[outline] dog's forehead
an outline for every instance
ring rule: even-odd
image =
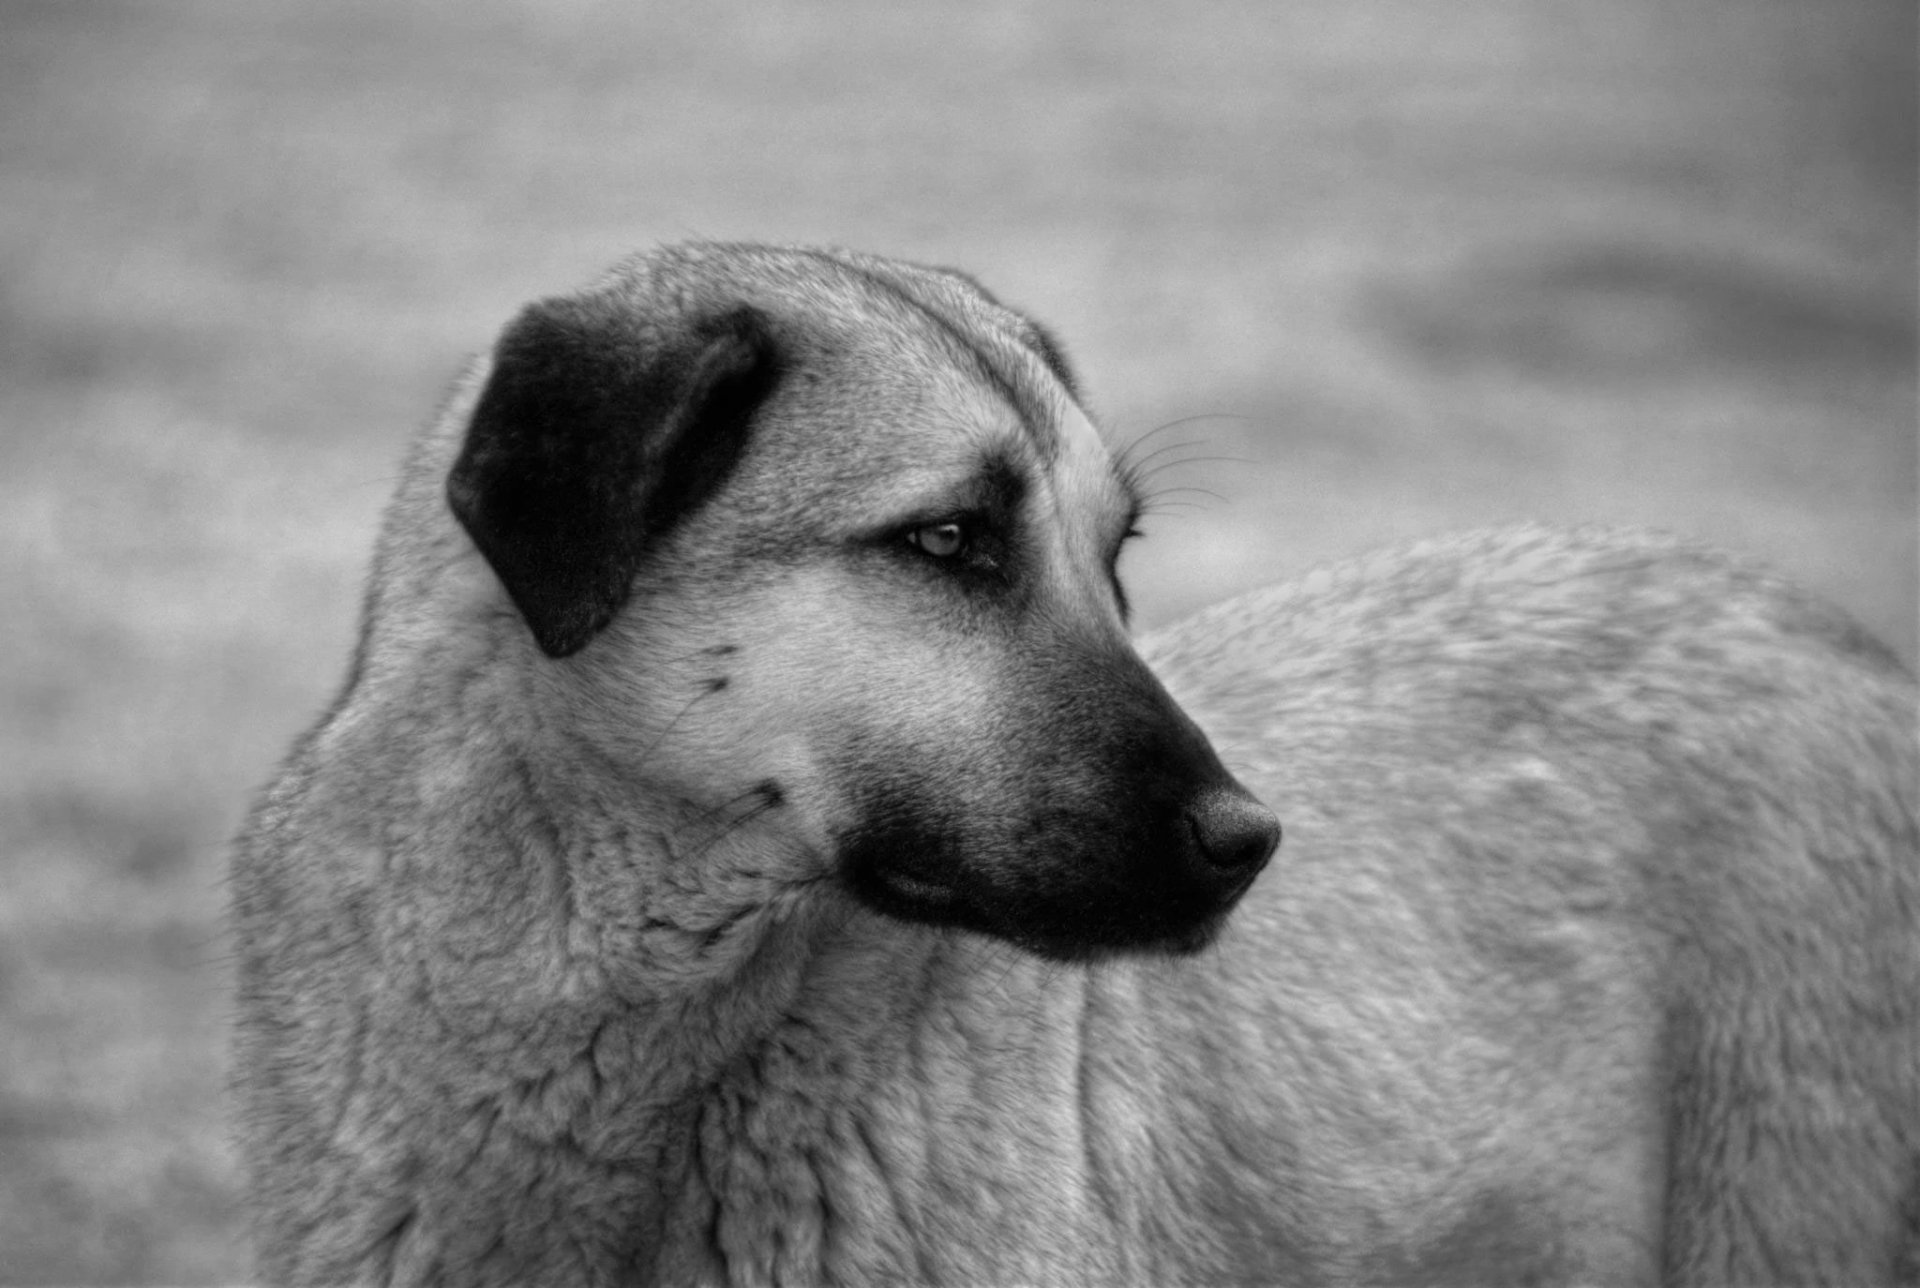
[[[774,396],[791,414],[766,418],[756,432],[756,451],[790,480],[808,479],[847,493],[864,493],[876,501],[896,493],[902,500],[976,474],[984,462],[1003,462],[1025,471],[1050,469],[1061,455],[1061,416],[1055,407],[1016,407],[997,385],[941,348],[920,341],[902,345],[886,334],[867,331],[812,356],[816,365]],[[1079,457],[1100,447],[1091,426],[1073,436]]]
[[[695,243],[658,249],[616,269],[616,287],[631,294],[635,307],[682,315],[745,303],[773,317],[792,365],[776,397],[796,415],[764,424],[757,454],[779,477],[863,492],[912,493],[994,458],[1026,462],[1067,482],[1100,510],[1132,508],[1131,492],[1072,390],[1056,347],[1031,320],[1005,306],[968,274],[838,249]]]
[[[880,350],[888,361],[908,369],[938,366],[964,369],[1020,415],[1022,425],[1044,455],[1053,453],[1054,397],[1067,377],[1056,350],[1031,320],[999,303],[979,282],[962,272],[833,248],[694,243],[664,248],[630,262],[616,273],[642,298],[671,299],[673,312],[697,311],[703,300],[713,307],[743,302],[764,308],[781,320],[795,342],[817,354],[823,349]]]
[[[848,386],[867,392],[865,404],[848,409],[860,431],[841,443],[865,471],[885,460],[893,488],[906,493],[958,474],[974,474],[989,462],[1052,480],[1048,489],[1072,492],[1090,513],[1132,509],[1133,497],[1101,434],[1073,397],[1023,350],[1010,354],[960,347],[964,336],[928,344],[923,334],[904,346],[889,345],[887,337],[868,335],[858,350],[847,355]]]
[[[930,346],[940,357],[968,372],[1017,413],[1024,429],[1044,455],[1052,455],[1056,397],[1062,383],[1049,368],[1035,342],[1036,330],[1026,318],[1000,304],[971,277],[954,271],[845,252],[802,252],[821,270],[822,277],[852,294],[862,310],[883,315],[911,348],[915,339]]]

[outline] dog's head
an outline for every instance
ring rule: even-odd
[[[515,610],[473,628],[508,630],[579,757],[646,804],[645,877],[658,890],[835,889],[898,919],[974,929],[1062,959],[1127,949],[1199,947],[1268,860],[1280,836],[1274,816],[1238,785],[1130,646],[1116,561],[1141,504],[1083,412],[1058,344],[961,274],[836,252],[704,245],[664,251],[628,264],[588,293],[531,305],[501,338],[446,485],[453,511]]]

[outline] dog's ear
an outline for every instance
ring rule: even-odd
[[[531,304],[504,332],[446,489],[452,510],[492,567],[545,653],[560,658],[581,649],[623,606],[647,543],[708,498],[735,464],[746,444],[748,421],[776,383],[778,359],[769,321],[745,305],[661,339],[614,301],[576,296]]]

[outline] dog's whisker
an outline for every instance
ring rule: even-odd
[[[1148,504],[1164,504],[1168,499],[1185,495],[1199,495],[1207,497],[1217,502],[1224,502],[1225,498],[1214,490],[1196,485],[1176,485],[1157,490],[1148,499]]]
[[[1120,467],[1131,476],[1140,477],[1150,472],[1150,463],[1170,454],[1210,446],[1203,440],[1192,439],[1164,444],[1149,452],[1138,454],[1130,452],[1122,453],[1118,460]]]
[[[636,761],[636,769],[645,768],[661,745],[691,710],[703,700],[725,689],[728,682],[726,677],[714,677],[702,682],[702,688],[678,710],[642,750]]]
[[[1133,476],[1135,482],[1144,487],[1150,487],[1153,480],[1172,470],[1201,465],[1231,464],[1254,467],[1260,463],[1247,457],[1213,453],[1206,453],[1161,461]]]
[[[720,819],[730,810],[743,802],[751,802],[745,812],[725,820],[713,833],[679,856],[683,863],[705,855],[730,835],[754,820],[781,807],[784,802],[776,785],[763,782],[735,795],[700,816],[698,821],[705,823]]]
[[[702,826],[726,819],[722,826],[731,826],[734,821],[725,817],[735,808],[745,804],[753,808],[769,809],[775,807],[777,800],[769,799],[765,784],[757,784],[725,799],[716,805],[697,814],[692,822]]]
[[[1164,433],[1209,421],[1223,421],[1239,423],[1257,423],[1257,418],[1242,413],[1224,412],[1205,412],[1192,414],[1161,423],[1121,445],[1120,453],[1131,454],[1151,440]]]
[[[676,666],[691,661],[734,656],[740,652],[740,646],[731,642],[713,645],[707,645],[681,653],[666,655],[660,659],[662,667]]]
[[[1203,503],[1192,501],[1169,501],[1141,510],[1141,518],[1143,522],[1163,517],[1185,518],[1192,513],[1204,512],[1207,508]],[[1151,531],[1143,527],[1142,531]]]

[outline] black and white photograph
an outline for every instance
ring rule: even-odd
[[[1887,1286],[1920,1285],[1920,522],[1917,13],[1909,0],[1330,0],[586,3],[582,0],[23,0],[0,4],[0,1287],[542,1286]]]

